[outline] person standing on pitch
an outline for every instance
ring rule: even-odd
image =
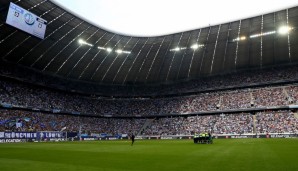
[[[131,146],[133,146],[135,140],[135,136],[132,132],[131,138],[131,142],[132,140]]]

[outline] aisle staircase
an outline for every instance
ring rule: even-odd
[[[298,113],[294,113],[295,118],[297,118],[298,120]]]
[[[223,100],[223,96],[221,95],[219,99],[219,101],[216,107],[218,107],[216,108],[222,110],[222,106],[221,105]]]
[[[284,88],[286,87],[283,87],[283,91],[285,95],[288,100],[288,102],[290,105],[293,101],[291,97],[288,93],[286,89]]]
[[[150,126],[155,119],[147,119],[142,127],[139,131],[137,135],[137,136],[141,135],[142,132]]]
[[[251,101],[250,99],[250,105],[252,108],[255,104],[254,103],[253,93],[252,95],[251,89],[249,89],[250,97]]]
[[[256,133],[257,129],[256,131],[256,123],[257,119],[256,121],[256,115],[253,115],[253,133]]]

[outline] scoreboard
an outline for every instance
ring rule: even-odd
[[[35,36],[39,38],[44,39],[45,31],[46,31],[47,21],[26,10],[19,6],[11,2],[10,3],[10,4],[6,21],[6,23],[10,25],[26,32]]]

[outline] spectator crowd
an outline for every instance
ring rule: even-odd
[[[201,93],[194,95],[172,97],[152,98],[143,99],[145,98],[116,98],[100,99],[96,97],[75,94],[22,84],[0,80],[0,103],[35,108],[40,109],[66,111],[70,113],[74,113],[89,114],[101,116],[105,115],[120,116],[136,116],[140,115],[145,116],[149,115],[174,114],[185,114],[209,111],[213,111],[237,109],[257,108],[266,107],[273,107],[294,104],[298,104],[298,85],[279,86],[275,87],[253,88],[233,90]]]
[[[140,133],[143,135],[190,135],[197,131],[210,131],[216,134],[274,133],[292,133],[297,132],[298,128],[297,114],[287,110],[275,112],[260,112],[255,114],[243,113],[224,115],[209,115],[201,116],[196,114],[200,112],[245,109],[282,106],[289,105],[298,105],[298,85],[293,83],[291,84],[281,84],[273,86],[272,82],[280,82],[290,80],[298,80],[297,66],[280,69],[266,69],[261,72],[255,71],[225,75],[225,77],[219,76],[214,76],[207,78],[169,85],[161,85],[154,88],[136,88],[134,94],[142,94],[145,96],[138,98],[123,98],[107,97],[74,93],[52,89],[42,86],[37,86],[20,82],[3,79],[0,80],[0,105],[9,105],[47,111],[53,111],[55,114],[36,112],[32,112],[17,110],[0,109],[0,131],[12,130],[17,131],[58,131],[65,127],[71,132],[102,133],[116,134],[125,133]],[[130,116],[156,116],[156,119],[134,119]],[[54,111],[65,111],[70,114],[72,113],[78,115],[64,115],[55,113]],[[118,91],[123,89],[115,89],[114,95],[126,95],[127,91],[122,93]],[[158,117],[165,114],[173,116],[165,118]],[[149,97],[144,98],[146,95],[161,95]],[[251,85],[258,85],[265,84],[262,86],[254,87]],[[48,83],[47,79],[43,79],[44,83]],[[108,116],[111,118],[103,118],[103,116]],[[125,117],[118,119],[112,117]],[[188,95],[178,95],[183,93]],[[1,74],[10,74],[2,72]],[[229,89],[224,88],[234,87]]]
[[[196,132],[211,132],[217,135],[227,134],[268,133],[298,133],[298,118],[297,114],[290,111],[277,111],[261,112],[254,114],[245,113],[212,115],[200,116],[188,116],[148,119],[135,119],[129,118],[125,119],[113,118],[105,118],[85,117],[70,115],[66,115],[50,114],[31,112],[19,110],[10,110],[0,109],[0,131],[60,131],[65,127],[67,132],[79,132],[90,135],[104,133],[111,135],[127,134],[134,133],[146,136],[163,135],[192,135]]]

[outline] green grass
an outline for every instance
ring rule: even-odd
[[[159,171],[168,170],[172,171],[193,170],[221,170],[237,171],[242,170],[268,170],[272,171],[279,170],[285,171],[287,170],[294,171],[298,170],[298,139],[225,139],[221,140],[215,140],[213,144],[195,144],[190,140],[136,140],[135,145],[130,147],[130,141],[107,141],[85,142],[60,142],[38,143],[26,143],[0,144],[0,171],[20,171],[31,170],[42,171],[59,170],[68,171],[83,170],[90,171],[94,170],[107,171]]]

